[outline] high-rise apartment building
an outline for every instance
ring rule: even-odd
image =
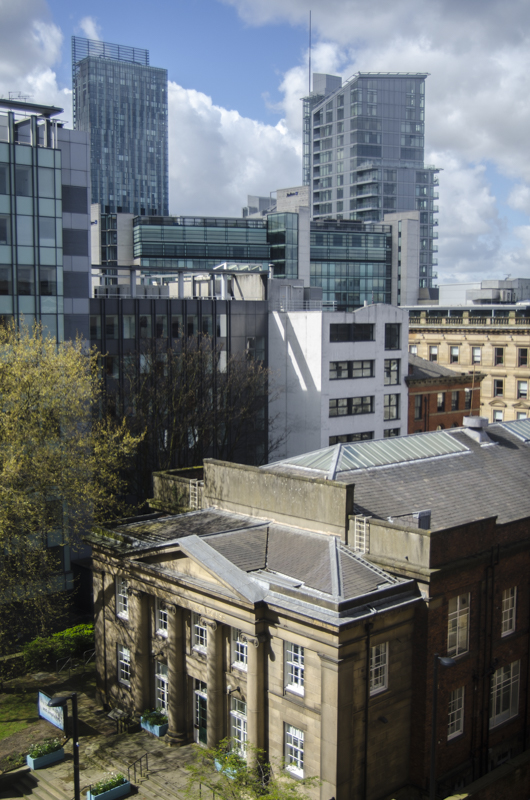
[[[369,222],[383,222],[385,214],[413,210],[420,212],[420,266],[419,287],[425,289],[432,287],[437,248],[437,169],[424,163],[425,97],[425,73],[357,73],[343,85],[337,76],[315,75],[313,93],[304,99],[304,184],[310,186],[312,219],[333,218]]]
[[[164,215],[168,215],[168,125],[167,70],[149,66],[149,54],[147,50],[72,36],[73,100],[74,128],[90,133],[92,202],[100,205],[102,212]]]

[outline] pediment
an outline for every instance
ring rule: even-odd
[[[502,400],[498,398],[496,398],[491,401],[490,401],[489,405],[492,407],[501,408],[507,408],[507,404]]]

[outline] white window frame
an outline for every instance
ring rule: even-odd
[[[456,657],[460,656],[469,651],[469,625],[470,603],[470,594],[466,593],[449,599],[448,628],[448,637],[447,652],[449,656]]]
[[[520,661],[516,661],[495,671],[492,676],[491,681],[489,722],[490,729],[495,727],[518,715],[519,697],[519,687]]]
[[[473,346],[472,349],[472,364],[481,364],[481,347],[477,346]]]
[[[117,643],[117,665],[118,683],[126,686],[130,686],[131,678],[131,653],[129,649],[123,645]]]
[[[528,399],[528,380],[517,380],[517,399]]]
[[[291,642],[284,642],[284,673],[285,689],[301,696],[304,696],[305,660],[304,647],[295,644]]]
[[[295,776],[300,777],[304,777],[304,732],[291,725],[286,723],[285,728],[284,740],[285,744],[285,768]]]
[[[502,610],[501,633],[501,637],[504,637],[514,632],[516,628],[516,611],[517,587],[513,587],[502,592]]]
[[[118,575],[115,580],[116,594],[116,616],[122,619],[129,619],[129,583],[126,577]]]
[[[464,729],[464,709],[465,687],[461,687],[450,692],[448,715],[448,732],[447,739],[450,740],[462,734]]]
[[[502,422],[503,420],[503,411],[501,410],[493,410],[493,422]]]
[[[246,637],[240,629],[232,628],[231,647],[231,659],[232,667],[246,671],[248,663],[248,645]]]
[[[370,695],[373,696],[387,690],[388,686],[388,662],[389,642],[384,642],[371,647],[370,654]]]
[[[192,649],[206,654],[207,646],[207,629],[206,625],[202,623],[200,614],[192,612],[192,628],[191,632],[192,644]]]
[[[168,711],[169,682],[167,665],[157,660],[155,663],[155,678],[156,700],[156,708],[161,708],[167,715]]]
[[[241,757],[246,758],[247,754],[247,704],[244,702],[232,696],[230,702],[230,734],[233,748]]]
[[[168,634],[168,611],[166,603],[158,598],[155,598],[155,629],[157,634],[167,638]]]

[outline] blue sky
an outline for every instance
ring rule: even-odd
[[[148,48],[152,64],[169,69],[170,212],[175,214],[239,216],[248,194],[268,195],[273,190],[301,183],[301,96],[307,93],[308,15],[313,10],[313,70],[349,77],[357,71],[429,72],[426,88],[426,161],[440,166],[439,273],[441,282],[511,276],[530,277],[530,102],[530,3],[526,0],[433,0],[419,5],[416,0],[285,0],[182,0],[152,4],[136,0],[71,4],[63,0],[0,0],[0,96],[17,89],[37,100],[64,106],[66,120],[71,120],[70,36],[74,34]]]

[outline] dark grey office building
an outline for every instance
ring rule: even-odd
[[[149,66],[149,54],[147,50],[76,37],[72,37],[73,99],[74,129],[90,132],[92,203],[99,204],[103,213],[123,213],[168,215],[168,121],[167,70]]]
[[[437,248],[437,168],[424,164],[425,105],[425,73],[357,73],[344,84],[336,76],[314,75],[314,92],[304,100],[304,183],[310,185],[312,219],[334,218],[368,222],[383,222],[385,213],[416,210],[420,212],[420,264],[419,287],[426,289],[432,287]]]

